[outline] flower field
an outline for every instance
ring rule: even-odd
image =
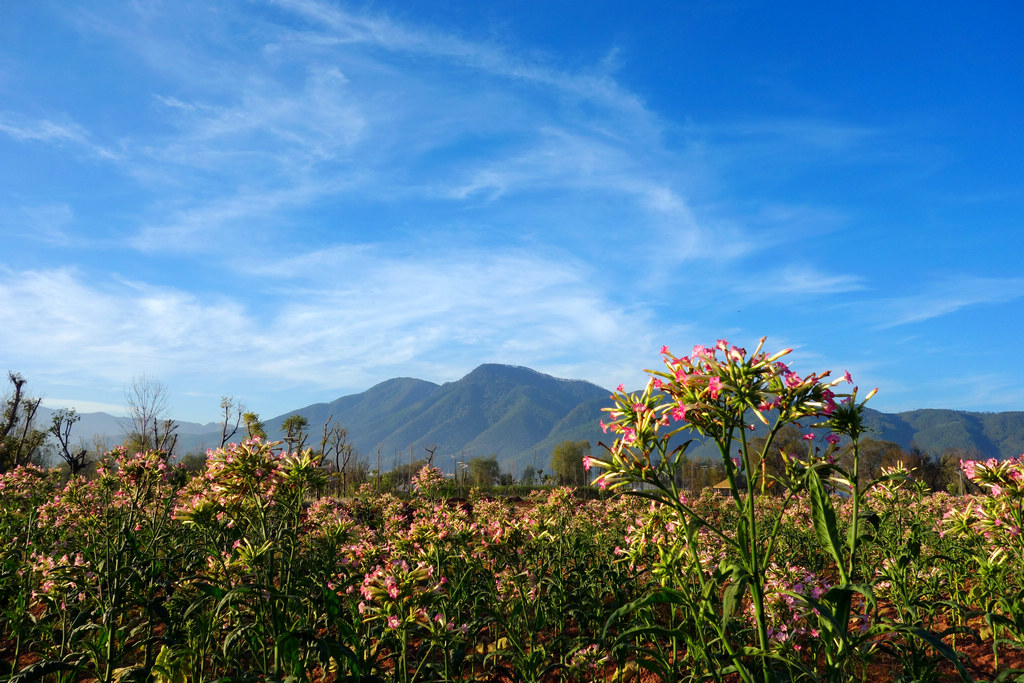
[[[820,375],[797,377],[774,356],[727,347],[699,348],[685,360],[664,352],[668,372],[656,373],[640,395],[616,391],[607,426],[615,441],[586,464],[600,472],[597,496],[561,487],[511,501],[479,493],[457,500],[439,471],[426,466],[402,497],[367,486],[344,500],[323,496],[325,474],[313,452],[284,453],[277,444],[253,440],[210,452],[205,471],[192,477],[158,453],[115,452],[96,477],[62,481],[59,473],[25,465],[0,477],[0,681],[553,681],[1016,680],[1024,663],[1024,460],[964,463],[964,474],[978,492],[963,496],[927,492],[908,472],[894,469],[867,483],[857,473],[860,402]],[[746,417],[759,407],[776,429],[799,420],[832,436],[821,453],[809,440],[807,453],[785,453],[786,474],[759,481],[756,457],[732,442],[744,439]],[[689,428],[720,442],[731,485],[725,495],[678,490],[672,476],[673,461],[686,449],[671,439]]]

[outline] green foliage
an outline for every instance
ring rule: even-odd
[[[491,455],[486,457],[480,456],[471,458],[469,462],[469,475],[472,485],[481,488],[489,488],[495,485],[499,480],[501,476],[501,468],[495,455]]]
[[[194,451],[185,454],[180,460],[180,464],[183,469],[191,474],[195,474],[203,472],[206,468],[207,462],[207,453]]]
[[[303,448],[309,436],[308,432],[309,420],[305,417],[297,413],[286,418],[282,423],[281,428],[285,434],[283,441],[287,444],[290,451],[297,451]]]
[[[258,438],[266,440],[267,436],[264,423],[261,421],[258,413],[251,411],[247,411],[242,414],[243,423],[249,439]]]
[[[583,458],[590,453],[590,442],[585,440],[575,441],[566,440],[558,444],[553,450],[551,460],[551,469],[555,473],[558,485],[585,486],[588,482],[588,476],[584,466]]]

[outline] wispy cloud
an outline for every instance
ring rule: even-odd
[[[8,234],[52,246],[67,246],[80,242],[67,230],[74,220],[74,211],[69,204],[61,202],[35,206],[24,206],[8,211],[0,210],[0,224]]]
[[[474,40],[320,2],[277,2],[291,20],[273,23],[255,19],[257,28],[230,49],[213,53],[174,31],[157,32],[149,16],[118,23],[82,10],[77,16],[80,28],[116,39],[181,88],[155,91],[150,113],[159,132],[137,134],[121,143],[130,153],[133,176],[166,198],[151,207],[131,243],[139,249],[202,249],[232,235],[232,226],[252,221],[274,226],[284,212],[325,200],[341,205],[354,201],[429,201],[472,206],[501,199],[520,202],[522,195],[568,191],[564,206],[592,204],[589,197],[620,198],[650,212],[649,239],[663,238],[667,229],[681,258],[706,249],[708,238],[678,187],[677,159],[662,141],[663,121],[600,64],[574,71],[562,69],[549,60],[491,41]],[[214,32],[225,18],[211,15]]]
[[[60,122],[47,119],[32,120],[17,116],[0,112],[0,132],[18,142],[47,144],[61,146],[68,146],[81,149],[94,156],[106,160],[119,160],[121,155],[108,147],[93,142],[92,137],[84,127],[74,122],[68,121]]]
[[[866,289],[861,277],[826,272],[814,267],[793,265],[777,270],[760,273],[755,278],[742,282],[736,289],[744,294],[758,298],[770,298],[784,296],[815,296],[857,291]]]
[[[962,275],[958,275],[929,284],[919,293],[897,298],[881,298],[870,303],[872,317],[879,321],[875,326],[878,330],[919,322],[953,313],[968,307],[1009,302],[1024,297],[1024,278],[996,278]]]

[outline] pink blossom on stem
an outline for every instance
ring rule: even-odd
[[[721,379],[716,376],[710,378],[708,385],[709,392],[712,399],[717,399],[721,389]]]
[[[971,480],[974,480],[976,477],[976,461],[972,460],[961,460],[960,464],[966,477]]]

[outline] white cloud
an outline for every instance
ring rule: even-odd
[[[1024,278],[996,278],[963,275],[950,277],[926,286],[925,290],[909,296],[875,300],[870,305],[872,312],[868,314],[880,321],[875,325],[878,330],[919,322],[953,313],[968,307],[1009,302],[1024,297]]]
[[[41,402],[42,406],[48,408],[56,410],[63,408],[73,408],[78,414],[100,412],[104,412],[116,417],[127,417],[127,409],[123,404],[107,403],[90,400],[67,398],[42,398]]]
[[[648,316],[613,305],[587,281],[588,275],[580,266],[515,252],[505,254],[457,252],[396,257],[376,249],[318,287],[308,283],[274,295],[266,308],[247,307],[224,296],[210,301],[194,293],[122,279],[93,282],[72,270],[32,271],[0,270],[0,305],[12,322],[6,330],[4,361],[43,381],[74,373],[113,386],[142,371],[163,378],[250,378],[288,385],[363,388],[393,374],[415,374],[417,370],[463,372],[487,358],[545,369],[570,365],[590,367],[589,376],[600,375],[603,364],[619,365],[650,347]],[[324,262],[325,254],[313,254],[313,262]]]
[[[69,145],[82,149],[95,156],[105,160],[119,160],[121,155],[107,147],[94,143],[86,129],[75,122],[58,122],[47,119],[30,120],[13,115],[0,113],[0,132],[19,142],[32,142],[56,145]]]
[[[815,267],[803,266],[789,266],[784,268],[760,273],[740,284],[736,289],[745,294],[760,298],[771,298],[781,296],[812,296],[857,291],[865,288],[861,277],[825,272]]]

